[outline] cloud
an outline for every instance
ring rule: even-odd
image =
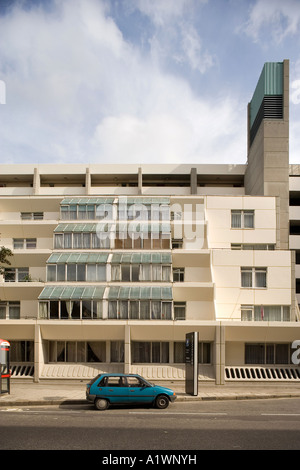
[[[127,5],[130,11],[138,11],[149,20],[153,27],[149,36],[149,42],[152,56],[157,63],[161,65],[171,61],[178,65],[188,67],[203,74],[209,70],[216,62],[215,57],[207,49],[203,47],[203,42],[199,33],[195,25],[195,14],[197,6],[197,15],[201,11],[201,7],[207,3],[207,0],[175,0],[138,0],[127,0]]]
[[[245,27],[245,32],[257,42],[267,35],[269,43],[271,34],[272,40],[279,44],[285,38],[290,35],[296,35],[299,31],[300,17],[299,0],[257,0],[257,2],[251,7],[248,21]]]
[[[27,10],[16,6],[8,15],[0,16],[0,79],[6,84],[6,104],[1,107],[0,126],[1,155],[7,163],[52,162],[76,163],[85,162],[143,163],[152,162],[237,162],[244,163],[246,143],[246,120],[240,120],[246,114],[239,101],[224,97],[211,103],[205,96],[196,96],[185,79],[177,78],[153,60],[153,55],[145,54],[134,44],[127,41],[111,16],[110,3],[97,0],[55,0],[47,10],[41,6]],[[181,61],[184,49],[189,63],[203,72],[211,65],[209,55],[205,56],[199,36],[190,24],[189,28],[181,29],[178,56]],[[161,2],[154,16],[156,24],[171,23],[172,16],[179,18],[183,8],[187,3],[183,1],[176,2],[175,14],[171,9],[171,2]]]
[[[127,0],[128,6],[132,9],[138,9],[142,13],[148,17],[157,27],[161,27],[163,28],[169,25],[179,18],[179,19],[187,13],[190,13],[193,8],[195,4],[194,0],[176,0],[174,3],[174,0]],[[200,0],[200,3],[206,3],[207,0]]]
[[[300,104],[300,80],[298,79],[299,80],[294,80],[291,84],[291,89],[290,100],[291,100],[293,104]]]
[[[98,125],[95,132],[92,153],[95,161],[98,155],[104,154],[109,162],[120,162],[120,155],[126,161],[137,163],[142,162],[160,163],[164,162],[233,163],[245,163],[246,137],[241,138],[237,136],[246,136],[246,119],[244,124],[240,120],[241,104],[229,99],[218,101],[214,104],[195,98],[183,83],[179,84],[166,77],[164,84],[159,87],[164,90],[163,97],[155,106],[155,110],[138,117],[134,115],[124,114],[106,117]],[[146,99],[146,107],[150,106]]]

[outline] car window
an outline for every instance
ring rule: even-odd
[[[138,377],[127,377],[127,381],[129,386],[132,387],[140,387],[144,384],[143,383]]]
[[[114,387],[125,386],[124,382],[124,378],[119,376],[106,376],[100,381],[99,386],[104,387]]]

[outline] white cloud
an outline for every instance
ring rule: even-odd
[[[207,0],[175,0],[127,0],[127,4],[131,10],[137,10],[143,15],[149,19],[153,26],[152,36],[149,39],[152,56],[159,65],[169,61],[186,66],[203,74],[215,64],[215,59],[208,49],[203,46],[203,41],[194,24],[194,16],[197,6],[197,12],[201,11],[201,5],[207,4]]]
[[[300,104],[300,81],[299,79],[293,81],[290,86],[291,87],[291,91],[290,98],[293,104]]]
[[[164,72],[150,56],[143,57],[137,47],[126,42],[104,3],[98,0],[55,0],[55,8],[48,14],[41,8],[25,11],[17,7],[10,15],[0,17],[0,77],[6,84],[6,105],[1,107],[0,126],[1,156],[8,162],[75,162],[158,162],[245,162],[246,124],[241,117],[245,115],[245,109],[231,99],[210,103],[207,98],[194,96],[187,82]],[[184,48],[189,52],[189,62],[197,69],[210,67],[209,56],[201,55],[203,51],[199,35],[191,27],[182,31],[180,55]],[[156,22],[167,21],[171,12],[171,3],[163,2],[166,7]],[[180,8],[185,2],[178,1],[176,14],[180,17]]]
[[[299,0],[258,0],[250,10],[249,20],[245,28],[245,32],[252,37],[255,41],[259,41],[264,34],[266,33],[265,28],[271,27],[268,30],[268,43],[270,40],[270,33],[273,41],[280,43],[287,35],[294,35],[299,32],[300,16]]]
[[[159,27],[165,27],[172,23],[175,19],[182,18],[185,12],[189,11],[190,12],[194,5],[194,0],[150,0],[127,0],[128,4],[131,8],[140,10],[144,15],[148,16],[155,25]],[[200,3],[206,3],[207,0],[200,0]]]

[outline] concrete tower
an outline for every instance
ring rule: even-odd
[[[245,193],[251,195],[277,196],[277,249],[289,249],[289,61],[285,60],[282,62],[265,63],[251,101],[248,105],[248,164],[245,176]]]

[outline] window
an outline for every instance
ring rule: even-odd
[[[183,247],[183,239],[172,239],[172,249],[182,249]]]
[[[171,211],[171,220],[182,220],[182,212],[180,211]]]
[[[140,232],[132,233],[128,234],[120,231],[121,232],[116,232],[115,245],[116,249],[154,249],[170,249],[170,234],[168,233],[150,232],[149,235],[146,231],[145,233]]]
[[[108,319],[121,319],[161,320],[172,320],[172,301],[150,300],[112,300],[108,302]]]
[[[112,219],[113,205],[109,203],[107,204],[102,203],[98,204],[61,204],[61,220],[94,220],[98,219],[100,220],[105,218],[108,219]]]
[[[92,282],[97,282],[106,281],[106,265],[102,264],[63,264],[53,265],[49,264],[47,267],[47,282],[66,281],[83,282],[87,281]]]
[[[174,302],[174,319],[177,320],[185,320],[186,316],[186,302]]]
[[[77,233],[69,233],[66,232],[62,233],[58,233],[54,234],[54,249],[95,249],[110,248],[110,240],[108,232],[102,232],[103,236],[99,237],[97,233],[93,232]]]
[[[39,319],[59,319],[63,320],[72,319],[80,319],[84,320],[95,319],[101,319],[103,316],[103,304],[102,300],[97,300],[61,300],[41,301],[39,304]]]
[[[5,268],[4,273],[4,278],[5,282],[20,282],[29,281],[29,268]]]
[[[30,362],[34,362],[34,342],[32,341],[10,341],[10,361],[11,363]]]
[[[15,319],[20,319],[20,302],[6,301],[2,302],[0,302],[0,319],[10,319],[8,320]]]
[[[231,213],[231,228],[254,228],[254,210],[232,210]]]
[[[203,342],[199,342],[198,345],[198,363],[201,364],[210,364],[211,362],[211,344],[209,343]],[[183,342],[174,342],[174,363],[185,363],[185,343]]]
[[[64,362],[70,362],[74,363],[83,362],[93,363],[98,362],[106,362],[106,342],[62,341],[49,341],[48,346],[49,346],[48,351],[49,363]]]
[[[291,345],[286,343],[258,343],[250,344],[245,343],[245,364],[263,364],[267,365],[284,364],[290,364],[292,354],[291,349]]]
[[[241,286],[247,288],[266,288],[267,286],[267,268],[258,268],[246,267],[242,267],[241,270]]]
[[[16,249],[31,249],[36,248],[37,242],[35,238],[30,238],[26,239],[13,239],[13,248]]]
[[[253,306],[241,305],[241,321],[290,321],[290,306],[274,305],[267,305]]]
[[[149,281],[170,282],[171,272],[171,266],[167,265],[162,265],[158,263],[156,264],[119,264],[112,264],[112,272],[111,270],[112,281],[137,282]]]
[[[173,282],[184,282],[184,277],[185,269],[183,268],[173,268]]]
[[[131,342],[132,352],[132,363],[169,363],[169,342]]]
[[[232,243],[231,245],[231,249],[234,250],[273,250],[275,249],[275,245],[273,244],[240,244]]]
[[[253,319],[254,307],[252,306],[241,306],[241,320],[244,321],[252,321]]]
[[[110,344],[110,361],[116,363],[124,363],[124,341],[111,341]]]
[[[44,216],[44,213],[42,212],[21,212],[21,220],[43,220]]]

